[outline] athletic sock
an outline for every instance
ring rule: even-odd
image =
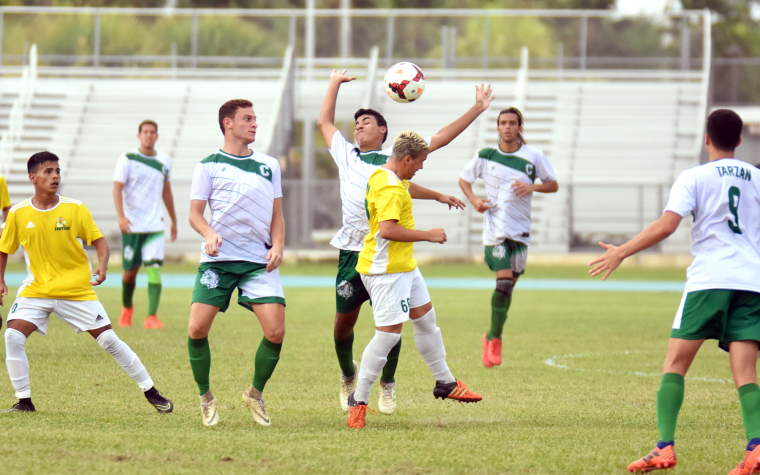
[[[383,366],[382,374],[380,378],[381,382],[387,383],[391,383],[395,381],[395,373],[397,368],[401,345],[401,337],[397,344],[392,348],[390,352],[387,356],[387,361],[384,367]]]
[[[122,281],[122,299],[124,308],[133,308],[133,297],[136,285],[136,283],[129,284]]]
[[[354,395],[355,402],[367,403],[368,401],[372,386],[379,376],[387,361],[387,356],[395,345],[399,342],[401,335],[394,333],[383,332],[376,330],[375,334],[368,344],[363,353],[356,389]]]
[[[507,320],[507,313],[511,303],[511,295],[506,295],[498,290],[494,290],[491,302],[491,326],[487,335],[488,340],[495,338],[501,339],[504,326]],[[502,279],[505,280],[509,280],[510,285],[513,281],[513,279]]]
[[[748,442],[746,450],[751,451],[753,451],[759,444],[760,446],[760,438],[753,438]]]
[[[156,315],[159,304],[162,289],[161,272],[161,268],[157,266],[146,267],[146,271],[148,279],[149,315]]]
[[[209,391],[209,387],[211,359],[210,348],[208,341],[208,337],[204,337],[199,339],[193,339],[188,337],[188,347],[190,363],[194,378],[199,390],[201,396]]]
[[[252,383],[255,389],[263,392],[265,386],[267,382],[271,377],[279,360],[282,346],[282,343],[274,343],[263,337],[255,357],[255,365],[253,381]]]
[[[658,441],[657,446],[658,449],[663,449],[668,446],[673,445],[674,445],[674,441],[672,440],[668,442],[666,442]]]
[[[657,394],[657,421],[660,434],[659,442],[673,441],[674,439],[677,420],[684,397],[684,377],[676,373],[665,373],[662,377],[659,390]]]
[[[152,387],[143,393],[147,400],[148,399],[155,396],[158,396],[159,394],[158,390],[155,389],[155,387]]]
[[[123,370],[136,382],[142,391],[146,391],[154,386],[153,382],[144,366],[135,352],[124,342],[117,336],[113,330],[105,330],[98,336],[96,340],[100,346],[112,356]]]
[[[31,398],[30,382],[29,375],[29,364],[27,355],[25,351],[25,345],[27,338],[23,333],[15,329],[9,328],[5,332],[6,364],[8,373],[17,398],[20,399]]]
[[[742,416],[746,434],[748,440],[752,440],[760,438],[760,388],[755,382],[741,386],[738,390],[739,397],[742,409]]]
[[[335,350],[341,370],[343,375],[349,378],[353,377],[355,374],[355,368],[353,362],[353,351],[354,333],[352,332],[350,336],[343,340],[334,339]]]
[[[436,380],[448,384],[456,381],[447,364],[446,359],[446,353],[440,329],[436,323],[435,309],[431,308],[425,315],[417,319],[413,320],[413,325],[415,342],[419,352],[430,368]]]

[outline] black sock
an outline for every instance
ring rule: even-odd
[[[27,398],[20,398],[19,400],[19,404],[26,405],[33,405],[32,402],[31,397]]]
[[[159,392],[154,388],[156,387],[151,387],[150,389],[144,392],[145,397],[148,398],[149,398],[160,395],[159,394]]]

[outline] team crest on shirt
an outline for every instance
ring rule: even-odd
[[[134,254],[134,250],[131,245],[127,245],[124,249],[124,259],[126,260],[130,260],[133,258]]]
[[[65,219],[61,217],[57,217],[59,218],[56,218],[56,222],[54,230],[57,231],[65,231],[70,229]]]
[[[260,174],[265,177],[269,177],[271,175],[271,171],[269,167],[265,165],[261,165],[260,168]]]
[[[207,269],[203,274],[200,279],[200,283],[206,286],[210,290],[217,288],[219,283],[219,276],[215,271],[211,269]]]
[[[338,295],[342,297],[347,300],[352,297],[354,293],[354,289],[353,285],[349,282],[345,280],[339,283],[336,289]]]
[[[503,259],[506,255],[506,250],[503,244],[499,244],[499,245],[494,246],[492,253],[495,258],[499,259]]]

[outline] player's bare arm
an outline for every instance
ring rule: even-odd
[[[481,199],[475,195],[472,189],[472,184],[460,177],[459,182],[460,187],[467,198],[473,206],[477,212],[482,213],[491,208],[490,199]]]
[[[546,183],[534,184],[525,183],[519,180],[515,180],[511,187],[513,192],[520,198],[534,192],[549,193],[557,192],[559,188],[557,180],[547,181]]]
[[[450,195],[445,195],[441,193],[415,184],[411,182],[409,183],[409,191],[412,198],[414,199],[435,200],[441,203],[448,205],[450,210],[452,208],[458,209],[464,209],[466,205],[462,201],[455,197]]]
[[[442,228],[436,228],[429,231],[425,231],[409,229],[399,225],[397,220],[387,220],[379,223],[379,234],[381,238],[397,242],[418,242],[425,241],[439,243],[444,243],[447,239],[445,232]]]
[[[126,234],[130,234],[130,227],[132,223],[129,220],[125,215],[124,211],[122,191],[125,185],[125,184],[114,180],[114,187],[113,194],[117,215],[119,229]]]
[[[218,235],[208,223],[203,215],[206,205],[206,201],[202,200],[191,200],[189,218],[190,226],[203,237],[205,242],[205,253],[210,256],[214,257],[218,255],[218,249],[222,244],[222,237]]]
[[[165,179],[162,194],[162,198],[165,205],[171,221],[170,232],[170,242],[176,241],[177,237],[177,220],[171,186],[171,182]]]
[[[335,107],[340,86],[345,82],[356,80],[356,77],[346,76],[347,69],[335,70],[331,73],[329,84],[323,103],[317,125],[329,149],[331,145],[333,136],[337,129],[334,124],[335,118]]]
[[[457,119],[443,128],[432,137],[429,152],[432,152],[447,145],[460,134],[483,112],[487,110],[494,98],[490,85],[481,84],[480,86],[476,86],[476,102],[467,112]]]
[[[272,222],[270,227],[270,231],[272,240],[272,247],[268,252],[266,258],[269,262],[267,264],[267,272],[271,272],[278,268],[282,261],[284,249],[285,225],[282,210],[282,198],[275,198],[273,203]]]
[[[649,226],[633,239],[618,247],[601,242],[598,242],[599,246],[607,250],[603,256],[590,262],[589,265],[594,267],[588,273],[594,277],[607,270],[603,278],[604,281],[622,262],[626,258],[641,251],[657,244],[673,234],[680,224],[682,217],[671,211],[666,211],[660,218]]]
[[[95,277],[95,281],[90,283],[93,285],[99,285],[106,280],[107,269],[110,256],[110,249],[105,238],[101,237],[91,242],[95,248],[99,260],[99,264],[92,275]]]

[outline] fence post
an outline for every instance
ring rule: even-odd
[[[449,44],[449,67],[455,70],[456,66],[456,42],[457,28],[453,26],[449,28],[450,39]]]
[[[567,201],[568,211],[567,209],[568,217],[567,229],[568,233],[568,251],[572,247],[574,231],[574,185],[570,184],[568,187],[567,197]]]
[[[352,20],[350,8],[351,9],[350,0],[341,0],[341,36],[340,43],[341,57],[344,59],[350,58],[352,54],[351,45],[351,22]]]
[[[588,18],[587,16],[582,16],[580,19],[579,51],[579,69],[584,70],[586,69],[587,50]]]
[[[316,50],[315,23],[315,0],[307,0],[306,23],[305,53],[307,69],[306,74],[307,80],[313,79],[314,61]]]
[[[289,22],[289,39],[288,43],[290,47],[291,46],[295,47],[296,37],[296,17],[293,13],[290,17]]]
[[[448,42],[449,38],[448,29],[449,27],[446,25],[441,25],[441,66],[444,70],[448,68]]]
[[[395,28],[395,20],[393,15],[389,15],[387,19],[386,32],[386,67],[392,66],[393,56]]]
[[[196,69],[197,65],[198,45],[198,41],[199,19],[197,14],[194,14],[192,24],[191,50],[191,67]]]
[[[178,62],[177,57],[177,42],[172,42],[171,57],[172,79],[176,79],[177,75],[177,66]]]
[[[680,48],[681,56],[680,60],[681,65],[681,69],[685,71],[690,69],[690,59],[691,55],[690,40],[690,31],[688,21],[689,23],[688,17],[682,18],[680,27],[681,29]]]
[[[100,11],[98,10],[95,15],[94,36],[93,43],[93,67],[99,67],[100,59],[100,41],[101,21]]]
[[[314,198],[312,195],[312,186],[314,171],[315,148],[314,143],[315,120],[308,118],[303,121],[303,142],[302,175],[301,198],[301,210],[302,214],[301,225],[302,232],[301,237],[301,244],[311,244],[312,240],[312,229],[313,225],[312,204]]]
[[[483,50],[482,69],[488,69],[489,65],[489,37],[490,17],[486,15],[484,16]]]
[[[0,10],[0,71],[2,67],[2,62],[3,56],[2,58],[3,34],[3,27],[4,15],[2,10]]]
[[[564,55],[564,48],[563,43],[559,42],[558,44],[557,59],[557,65],[556,65],[558,72],[558,81],[562,81],[563,77]]]

